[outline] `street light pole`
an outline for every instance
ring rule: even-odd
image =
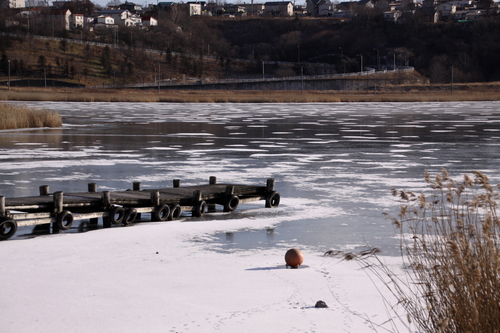
[[[10,79],[10,60],[8,60],[8,90],[10,90],[10,84],[11,86]]]
[[[341,53],[340,64],[343,65],[344,73],[345,75],[345,64],[343,60],[343,51],[342,47],[339,47]]]
[[[379,50],[375,48],[374,49],[377,53],[377,69],[381,70],[380,69],[380,63]]]
[[[360,58],[360,62],[361,60],[360,65],[361,63],[360,67],[360,71],[362,74],[363,70],[363,58],[362,54],[359,54]]]
[[[395,53],[393,53],[393,70],[396,71],[396,66]]]
[[[454,76],[454,67],[452,64],[451,71],[451,94],[453,94]]]
[[[304,90],[304,83],[303,70],[303,66],[301,66],[301,91],[303,94]]]

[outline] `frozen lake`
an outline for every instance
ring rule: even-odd
[[[500,181],[500,102],[280,104],[206,104],[30,102],[22,104],[58,110],[63,117],[64,128],[11,131],[0,131],[0,195],[8,197],[37,195],[39,185],[49,185],[51,191],[86,191],[88,182],[98,183],[98,191],[131,189],[133,181],[140,181],[143,188],[172,187],[172,179],[181,178],[181,186],[207,183],[210,176],[216,176],[220,183],[265,184],[267,178],[274,178],[282,199],[279,209],[263,209],[264,202],[243,205],[234,213],[219,213],[202,217],[210,224],[222,219],[268,219],[269,229],[221,231],[210,240],[212,248],[228,251],[244,248],[276,247],[286,243],[317,248],[320,252],[332,248],[348,250],[367,243],[381,248],[386,253],[396,253],[396,243],[392,226],[381,213],[397,211],[397,204],[391,195],[391,188],[422,190],[426,187],[423,177],[425,171],[435,174],[444,166],[456,180],[464,173],[479,169],[487,174],[495,185]],[[19,237],[31,231],[18,230]],[[192,218],[187,215],[183,218],[188,222]]]

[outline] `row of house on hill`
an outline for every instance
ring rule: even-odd
[[[500,13],[499,3],[492,3],[490,6],[486,7],[480,2],[472,0],[454,0],[450,1],[428,0],[424,0],[423,4],[423,8],[427,8],[432,9],[434,20],[434,22],[447,21],[472,21],[493,13]]]
[[[23,22],[32,22],[33,25],[40,19],[49,20],[52,24],[56,23],[57,27],[67,30],[86,29],[91,30],[114,29],[121,27],[148,27],[157,25],[157,20],[151,16],[134,14],[127,10],[104,10],[96,12],[93,16],[85,16],[82,14],[73,13],[68,9],[49,7],[45,8],[28,9],[20,11],[20,13],[6,22],[6,26],[13,26],[23,24]]]
[[[158,21],[153,17],[149,15],[141,15],[133,13],[126,9],[108,9],[106,10],[97,11],[97,17],[89,17],[88,26],[93,28],[97,30],[102,29],[116,27],[149,27],[158,25]]]
[[[458,21],[462,20],[469,21],[480,18],[487,14],[499,13],[499,3],[494,3],[487,8],[483,8],[479,0],[422,0],[382,0],[363,0],[334,3],[330,0],[306,0],[306,6],[294,6],[292,1],[278,1],[261,3],[219,4],[215,2],[195,1],[183,3],[171,2],[160,2],[145,9],[141,6],[131,2],[127,2],[96,12],[93,16],[85,17],[81,14],[73,14],[64,6],[69,2],[62,0],[53,1],[53,7],[26,10],[21,12],[20,17],[39,15],[50,16],[53,21],[61,21],[65,29],[70,30],[81,28],[92,30],[126,27],[149,27],[158,25],[158,21],[153,16],[145,14],[159,10],[168,10],[182,11],[190,16],[218,16],[222,15],[233,16],[259,15],[280,16],[306,15],[319,16],[327,16],[343,18],[349,18],[356,14],[357,10],[365,8],[370,9],[375,9],[383,13],[386,20],[397,21],[402,18],[404,13],[414,14],[417,10],[422,10],[436,22],[453,20]],[[16,7],[25,0],[0,0],[1,6]]]
[[[274,16],[292,16],[295,14],[293,2],[291,1],[280,1],[260,3],[243,3],[235,4],[229,3],[219,4],[215,2],[193,1],[184,3],[170,2],[159,2],[157,5],[160,10],[181,10],[187,13],[191,16],[235,16],[258,15],[262,15],[266,14]]]
[[[492,3],[487,9],[479,0],[391,0],[362,0],[355,2],[351,1],[347,2],[333,3],[329,0],[306,0],[307,8],[307,12],[315,16],[350,17],[355,14],[355,8],[361,8],[375,9],[384,14],[384,18],[389,21],[397,21],[403,17],[403,13],[414,14],[418,9],[428,14],[432,17],[434,22],[451,21],[449,20],[457,21],[464,20],[469,21],[477,19],[489,14],[496,13],[500,13],[499,7],[499,3]]]
[[[384,18],[389,21],[398,21],[406,13],[414,14],[417,10],[426,8],[426,3],[431,3],[430,9],[434,14],[436,22],[450,20],[473,20],[481,17],[487,13],[499,13],[499,3],[494,3],[488,10],[482,9],[479,0],[422,0],[386,0],[369,0],[349,1],[334,3],[330,0],[306,0],[306,6],[294,6],[292,1],[280,1],[260,3],[218,4],[214,2],[207,3],[203,1],[189,2],[182,4],[174,2],[158,2],[159,9],[168,10],[172,9],[183,10],[191,16],[207,15],[214,16],[224,15],[233,16],[258,15],[287,16],[300,15],[325,16],[349,18],[356,14],[356,9],[375,9],[384,14]]]
[[[12,26],[18,26],[24,24],[29,28],[30,22],[34,25],[38,24],[41,19],[43,19],[50,22],[52,27],[56,26],[58,29],[73,30],[84,27],[85,23],[84,15],[80,14],[72,14],[69,9],[62,9],[50,7],[45,8],[29,8],[21,11],[14,17],[7,19],[5,23],[7,27]]]

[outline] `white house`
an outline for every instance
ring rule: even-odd
[[[109,16],[101,15],[97,17],[96,17],[92,25],[89,26],[89,30],[97,30],[95,31],[110,29],[116,29],[117,27],[118,26],[114,24],[114,19]]]
[[[437,6],[437,10],[442,18],[450,17],[452,15],[456,12],[456,6],[450,3],[442,3]]]
[[[477,19],[485,17],[486,13],[485,11],[477,10],[471,10],[467,12],[465,19],[466,20],[470,21],[477,20]]]
[[[142,20],[140,16],[132,13],[130,11],[126,10],[103,10],[98,12],[98,15],[111,16],[114,20],[116,25],[121,26],[142,26]]]
[[[97,23],[108,25],[114,25],[114,19],[112,17],[108,16],[107,16],[102,15],[97,17]]]
[[[333,15],[334,7],[331,1],[329,0],[307,0],[306,2],[307,12],[314,16],[326,16]]]
[[[255,15],[259,15],[263,13],[264,11],[264,4],[262,3],[255,3],[251,4],[245,3],[243,4],[238,4],[238,6],[240,6],[244,7],[246,12],[249,14]]]
[[[388,11],[384,12],[384,19],[388,21],[392,21],[395,22],[401,17],[402,13],[402,12],[398,10],[393,10],[395,11]]]
[[[0,0],[0,8],[25,8],[25,0]]]
[[[84,15],[82,14],[72,14],[71,17],[70,27],[71,29],[82,28],[84,27]]]
[[[293,3],[290,1],[281,1],[279,2],[268,2],[264,3],[264,12],[272,15],[287,16],[293,16]]]
[[[48,18],[59,27],[59,26],[66,30],[70,30],[70,25],[72,18],[72,14],[70,10],[68,9],[63,9],[51,8],[44,16]]]
[[[158,24],[158,22],[154,17],[150,16],[143,16],[142,19],[142,26],[147,27],[153,26],[157,26]]]
[[[201,16],[202,12],[202,4],[199,2],[187,2],[189,16]]]

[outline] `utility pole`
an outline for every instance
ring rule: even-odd
[[[342,47],[339,47],[341,53],[340,60],[340,64],[343,65],[344,73],[345,75],[345,64],[343,60],[343,51]]]
[[[8,60],[8,90],[10,90],[10,84],[11,86],[10,77],[10,60]]]
[[[303,70],[303,66],[301,66],[301,91],[303,94],[304,90],[304,81]]]
[[[454,76],[454,67],[452,64],[451,71],[451,94],[453,94]]]
[[[264,61],[262,61],[262,75],[263,81],[265,77],[264,70]]]
[[[46,89],[47,86],[46,75],[46,71],[45,67],[43,68],[44,72],[44,83]]]
[[[360,71],[362,74],[363,70],[363,56],[360,54],[359,53],[360,59]]]
[[[379,50],[375,48],[374,49],[377,53],[377,69],[380,70],[380,63]]]

